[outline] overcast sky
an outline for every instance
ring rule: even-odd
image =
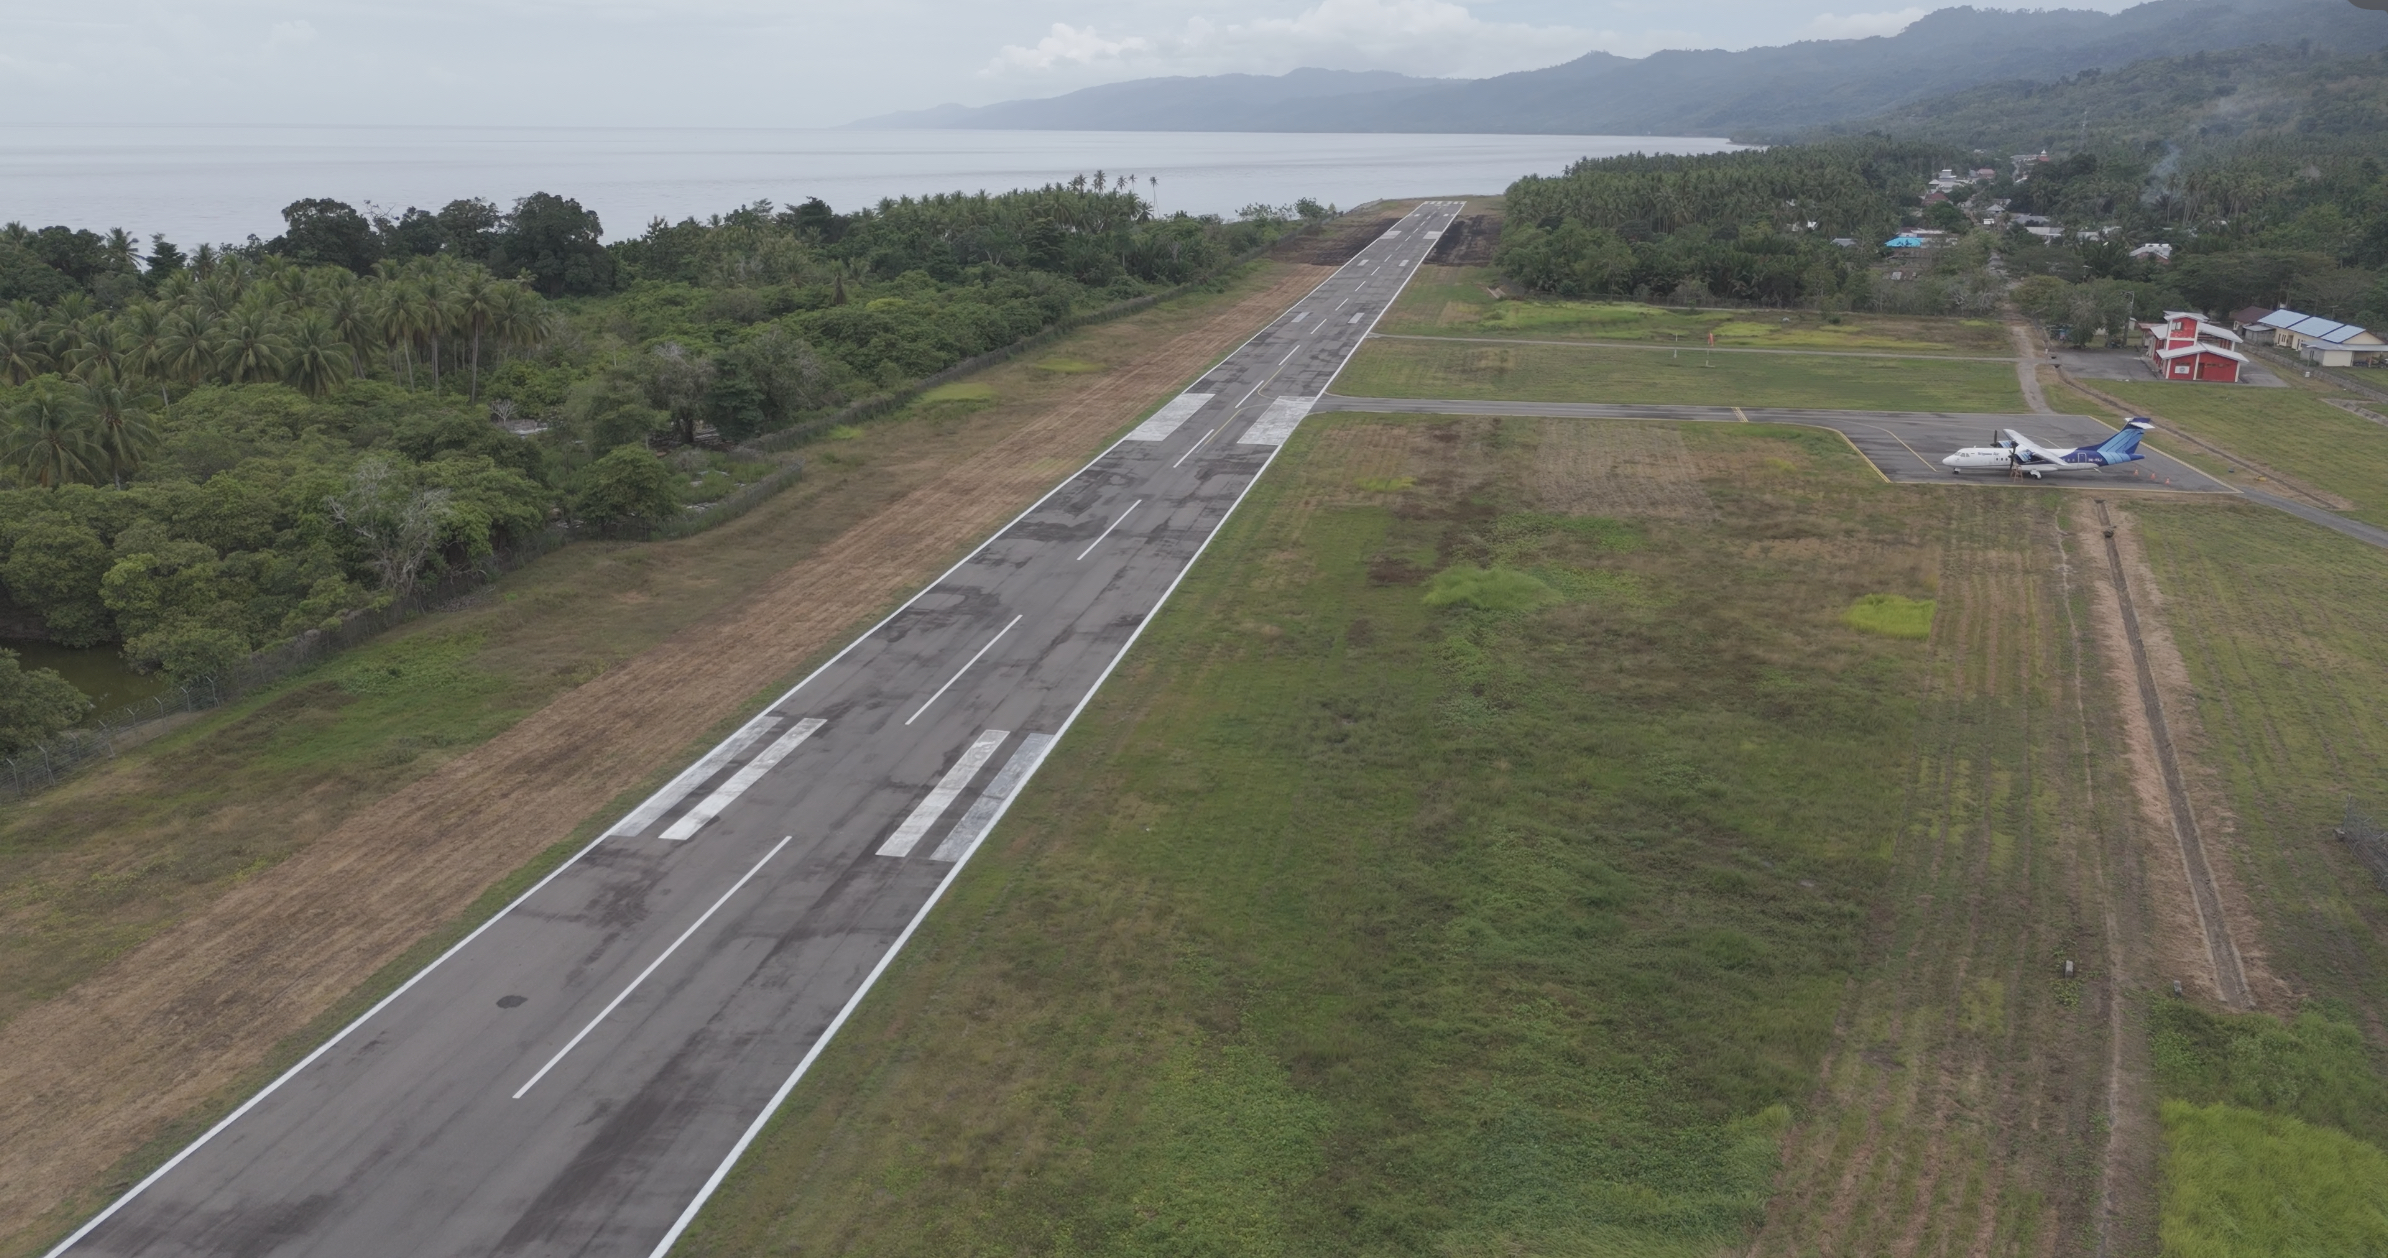
[[[1305,65],[1472,77],[1555,64],[1596,49],[1634,57],[1664,48],[1729,48],[1894,33],[1927,10],[1812,0],[860,0],[115,0],[0,0],[0,124],[274,123],[831,126],[876,113],[956,101],[976,105],[1154,74],[1279,73]],[[2116,11],[2128,0],[2075,0],[2071,6]]]

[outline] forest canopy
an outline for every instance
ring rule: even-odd
[[[0,228],[0,628],[73,646],[119,643],[128,662],[186,679],[217,672],[248,653],[404,595],[416,582],[565,524],[645,526],[715,502],[761,457],[731,447],[1030,336],[1066,317],[1177,285],[1219,279],[1232,261],[1297,225],[1294,213],[1260,208],[1240,219],[1154,214],[1129,181],[1100,175],[1022,192],[896,199],[844,214],[815,199],[785,209],[763,202],[606,242],[599,218],[570,198],[539,192],[504,208],[480,199],[384,215],[323,197],[293,201],[275,238],[186,249],[162,238],[63,226]],[[0,659],[0,744],[73,715],[46,681],[17,685]],[[9,725],[10,694],[22,694],[33,723]]]

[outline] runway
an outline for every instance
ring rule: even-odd
[[[928,911],[1456,216],[1460,202],[1430,202],[1413,211],[1235,353],[509,907],[59,1245],[52,1254],[175,1256],[661,1255]]]

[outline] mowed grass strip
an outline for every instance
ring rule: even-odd
[[[1839,616],[1862,593],[1915,587],[1934,565],[1907,512],[1937,500],[1879,484],[1830,434],[1742,427],[1688,436],[1715,500],[1713,522],[1558,515],[1526,489],[1545,457],[1535,421],[1425,422],[1341,416],[1309,422],[697,1224],[682,1253],[1711,1254],[1744,1241],[1767,1199],[1780,1132],[1810,1091],[1896,821],[1923,645],[1857,632]],[[1340,457],[1392,445],[1407,462]]]
[[[2285,389],[2139,382],[2098,382],[2098,387],[2135,407],[2176,422],[2194,436],[2357,504],[2351,515],[2375,524],[2388,525],[2388,428],[2324,403],[2319,395],[2300,385]],[[2243,474],[2223,476],[2234,484],[2250,484],[2252,478]]]
[[[1491,293],[1501,277],[1489,268],[1427,267],[1405,292],[1378,330],[1389,333],[1631,341],[1704,346],[1712,333],[1718,346],[1852,352],[1942,353],[2010,357],[2014,348],[2003,325],[1994,320],[1847,312],[1830,315],[1810,310],[1751,309],[1745,310],[1689,309],[1629,301],[1576,301],[1527,297],[1497,298]]]
[[[1913,359],[1707,353],[1690,346],[1680,351],[1524,344],[1512,346],[1376,338],[1368,341],[1330,388],[1339,395],[1360,397],[1761,406],[1865,410],[2019,413],[2024,406],[2013,367],[2002,363]]]
[[[2212,770],[2236,820],[2223,853],[2250,902],[2264,966],[2294,989],[2297,1007],[2238,1017],[2158,995],[2151,1014],[2154,1072],[2167,1140],[2162,1228],[2169,1252],[2202,1255],[2388,1252],[2388,1088],[2379,1029],[2388,1010],[2388,896],[2337,832],[2348,799],[2388,818],[2388,668],[2388,553],[2288,516],[2251,507],[2215,508],[2135,500],[2129,503],[2163,598],[2163,614],[2185,665],[2206,745],[2196,751]]]

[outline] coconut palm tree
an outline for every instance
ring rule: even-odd
[[[330,285],[321,307],[337,339],[350,348],[350,374],[355,378],[363,378],[365,369],[365,351],[382,341],[371,290],[364,283],[348,278]]]
[[[283,379],[311,397],[320,397],[352,369],[354,360],[349,346],[340,341],[329,319],[318,311],[305,311],[291,325],[281,369]]]
[[[52,361],[47,338],[38,323],[22,318],[18,311],[0,311],[0,377],[12,385],[21,384],[49,370]]]
[[[113,268],[129,274],[138,274],[140,258],[136,239],[125,229],[118,227],[109,230],[104,239],[102,254]]]
[[[116,327],[121,349],[121,369],[127,381],[151,379],[159,375],[160,353],[165,327],[165,313],[156,303],[142,302],[127,307],[118,317]],[[164,392],[161,380],[161,400],[171,402]]]
[[[502,290],[509,286],[493,280],[484,268],[473,267],[463,273],[451,291],[451,312],[458,333],[470,338],[470,385],[468,389],[468,403],[477,401],[481,342],[498,317],[507,299]]]
[[[217,371],[230,383],[268,382],[280,377],[292,348],[283,333],[277,311],[264,300],[247,300],[229,314],[217,330]]]
[[[455,329],[457,321],[453,286],[448,275],[426,267],[413,290],[415,306],[414,320],[428,343],[428,358],[432,376],[431,387],[435,395],[441,390],[442,338]]]
[[[88,381],[99,375],[117,375],[126,373],[122,341],[115,320],[95,316],[74,330],[73,345],[59,358],[67,374],[79,380]]]
[[[156,369],[164,380],[195,386],[213,373],[216,360],[216,323],[196,302],[176,309],[164,317],[154,358]]]
[[[80,395],[91,428],[92,470],[105,474],[117,488],[122,489],[126,477],[134,473],[154,446],[158,436],[132,406],[129,390],[114,375],[102,375],[83,384]]]
[[[89,417],[78,396],[52,382],[35,388],[11,413],[9,430],[0,439],[0,460],[34,483],[46,488],[94,479],[95,445]]]
[[[380,339],[403,364],[406,387],[411,391],[414,387],[414,347],[424,335],[421,319],[422,311],[411,282],[401,278],[388,278],[381,283],[372,315]],[[393,362],[393,375],[398,373],[398,363]]]

